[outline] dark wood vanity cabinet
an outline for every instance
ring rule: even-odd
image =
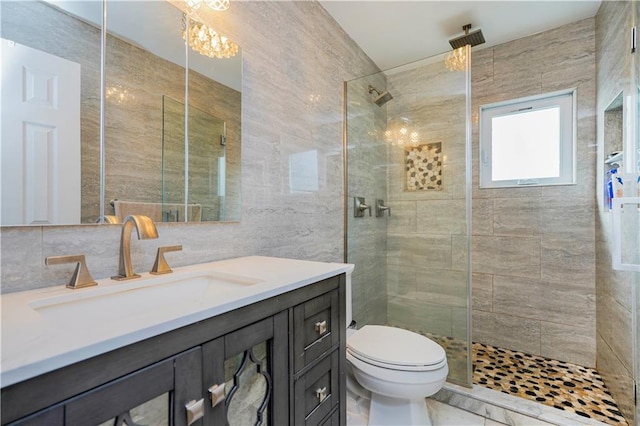
[[[339,275],[92,358],[2,389],[2,424],[29,425],[116,425],[137,423],[159,425],[222,425],[226,424],[303,425],[346,425],[345,388],[345,276]]]

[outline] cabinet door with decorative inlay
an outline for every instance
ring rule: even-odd
[[[262,320],[219,338],[203,346],[203,372],[205,391],[207,395],[206,414],[211,424],[236,426],[255,425],[283,425],[289,423],[288,348],[288,334],[287,330],[288,316],[286,311],[272,317]]]
[[[102,386],[71,400],[65,404],[65,425],[136,426],[140,425],[155,426],[172,426],[201,425],[204,414],[204,400],[202,399],[201,362],[202,351],[199,347],[143,369]]]

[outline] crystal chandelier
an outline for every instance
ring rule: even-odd
[[[193,10],[198,10],[203,3],[207,5],[210,8],[216,11],[224,11],[230,8],[230,0],[185,0],[188,7]]]
[[[383,134],[385,142],[389,143],[393,146],[402,146],[406,145],[415,146],[419,145],[419,134],[408,118],[403,117],[399,118],[393,118],[389,119],[386,129]]]
[[[454,50],[448,54],[445,58],[445,66],[448,70],[453,71],[464,71],[466,68],[466,58],[465,47],[461,47]]]
[[[189,46],[200,54],[213,58],[227,58],[235,56],[239,50],[238,45],[216,31],[212,28],[202,23],[189,18],[183,13],[182,25],[183,29],[182,35],[184,40],[188,40]],[[187,21],[188,23],[188,32],[187,29]]]

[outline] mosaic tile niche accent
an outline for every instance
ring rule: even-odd
[[[434,190],[442,190],[442,142],[426,144],[416,146],[406,147],[404,152],[405,156],[406,190],[411,191]]]

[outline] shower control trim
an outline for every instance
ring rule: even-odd
[[[365,204],[365,198],[363,197],[354,197],[354,217],[358,218],[360,217],[364,217],[365,215],[364,213],[367,209],[369,212],[369,216],[371,216],[371,206]]]
[[[383,217],[385,214],[385,210],[388,214],[388,216],[391,216],[391,208],[388,206],[384,205],[384,200],[380,199],[376,199],[376,217]]]

